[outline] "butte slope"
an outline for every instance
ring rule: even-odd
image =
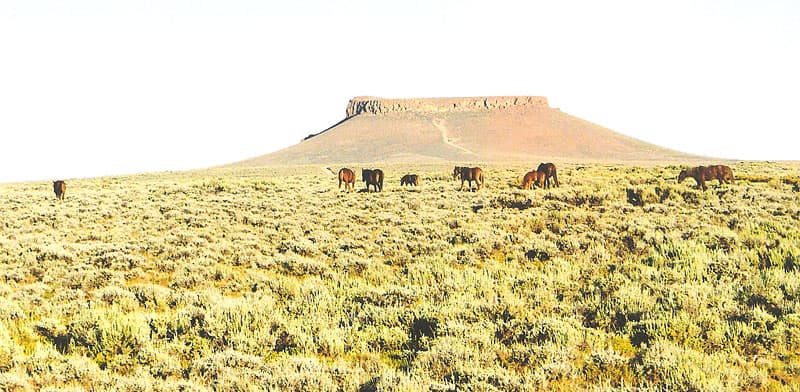
[[[547,159],[581,161],[677,161],[694,160],[698,157],[664,148],[638,140],[551,108],[545,97],[520,96],[514,97],[435,98],[425,99],[389,99],[370,97],[358,97],[351,100],[344,120],[328,129],[307,138],[298,144],[279,151],[232,164],[238,166],[317,164],[356,162],[418,162],[461,161],[478,162]]]

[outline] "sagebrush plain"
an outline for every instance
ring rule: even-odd
[[[487,187],[476,192],[459,191],[450,165],[383,165],[386,176],[383,193],[338,191],[336,177],[322,166],[212,170],[69,180],[65,201],[56,201],[50,182],[0,184],[0,390],[138,390],[443,391],[614,390],[792,390],[800,383],[800,164],[746,162],[732,164],[738,182],[720,186],[713,180],[706,192],[695,189],[693,179],[676,184],[679,167],[558,163],[560,188],[520,190],[519,178],[539,163],[521,164],[483,164]],[[420,187],[400,187],[400,176],[412,172],[420,175]]]

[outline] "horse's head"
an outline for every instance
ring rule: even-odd
[[[453,172],[453,179],[457,179],[461,174],[461,167],[455,166]]]
[[[684,180],[689,176],[688,170],[685,169],[681,171],[678,176],[677,182],[680,183]]]

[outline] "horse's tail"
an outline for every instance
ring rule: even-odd
[[[379,189],[382,190],[383,186],[383,181],[384,177],[383,172],[379,172],[378,179]]]
[[[482,170],[479,175],[480,181],[479,189],[483,187],[484,183],[484,178]]]

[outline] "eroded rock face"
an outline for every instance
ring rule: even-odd
[[[498,97],[474,97],[458,98],[390,99],[374,97],[357,97],[350,100],[347,109],[347,117],[365,114],[370,115],[380,115],[400,113],[432,113],[455,112],[473,112],[535,108],[549,108],[547,98],[539,96],[502,96]]]

